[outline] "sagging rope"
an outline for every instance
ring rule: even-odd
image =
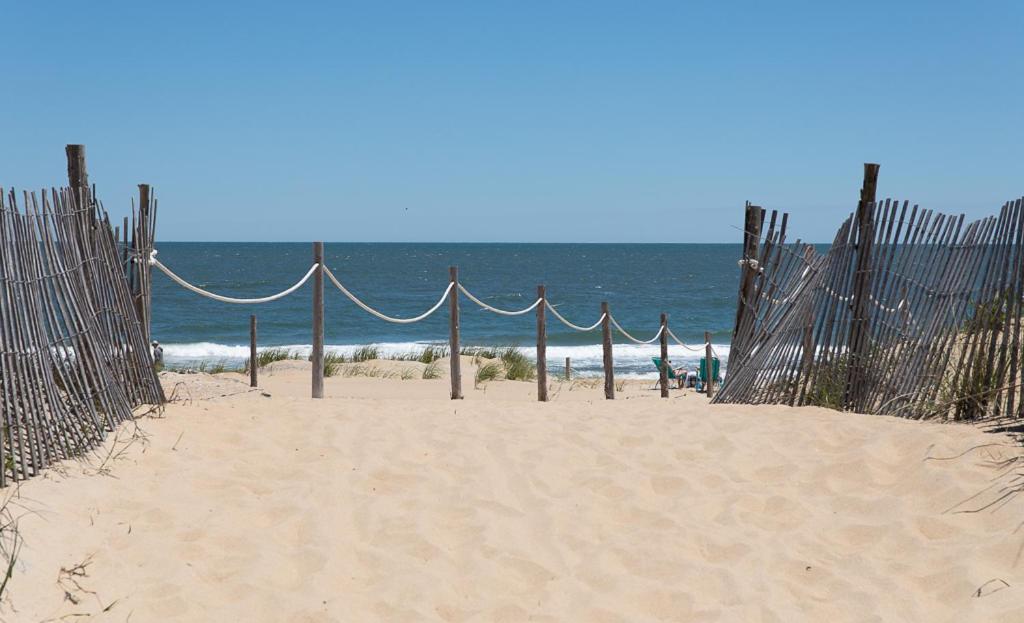
[[[662,333],[665,329],[664,325],[661,326],[656,334],[649,340],[643,341],[636,338],[624,330],[614,317],[615,316],[610,316],[610,321],[623,336],[637,344],[643,345],[650,344],[659,339]]]
[[[545,299],[539,298],[529,306],[521,310],[515,311],[504,310],[488,305],[473,295],[459,282],[458,288],[464,295],[483,309],[502,315],[509,316],[516,316],[528,313],[536,308]]]
[[[381,319],[392,323],[401,324],[409,324],[421,321],[428,317],[443,305],[455,284],[453,282],[449,282],[448,286],[436,304],[424,313],[413,318],[399,318],[388,316],[374,309],[363,302],[342,285],[329,269],[325,266],[324,271],[327,276],[338,289],[353,302],[365,311]]]
[[[684,348],[693,352],[701,352],[702,350],[707,348],[710,344],[706,343],[700,347],[692,347],[686,344],[682,341],[672,332],[670,328],[666,327],[666,331],[669,336],[680,346]]]
[[[274,301],[289,295],[305,284],[314,273],[318,266],[315,262],[300,280],[289,288],[279,293],[265,297],[246,299],[218,295],[198,287],[184,280],[156,259],[157,250],[153,250],[149,257],[149,264],[157,267],[174,281],[183,287],[202,296],[222,302],[236,304],[256,304]],[[426,319],[442,306],[455,284],[450,282],[436,304],[419,316],[408,318],[399,318],[386,315],[369,306],[357,297],[340,282],[328,267],[324,266],[323,270],[330,280],[342,293],[363,310],[383,320],[398,324],[410,324]],[[482,308],[497,314],[509,316],[518,316],[532,311],[543,302],[552,315],[568,327],[581,332],[589,332],[600,326],[607,316],[603,313],[596,322],[588,327],[577,325],[566,319],[545,298],[539,298],[526,308],[513,311],[500,309],[487,304],[472,294],[459,283],[457,288],[472,301]],[[649,340],[639,340],[624,330],[613,316],[609,316],[609,320],[623,336],[637,344],[643,345],[650,344],[659,339],[664,330],[677,344],[691,351],[700,352],[699,348],[690,347],[680,340],[666,327],[660,327],[657,333]]]
[[[186,281],[174,273],[156,258],[157,251],[153,250],[149,258],[149,263],[158,268],[174,281],[183,287],[202,296],[225,303],[240,304],[256,304],[265,303],[280,299],[291,294],[304,285],[317,269],[318,264],[314,263],[307,272],[296,284],[285,290],[271,296],[247,299],[223,296],[208,291],[198,287]]]
[[[544,303],[548,310],[552,312],[553,315],[565,325],[575,330],[583,332],[588,332],[597,328],[604,320],[606,315],[602,314],[600,318],[594,324],[589,327],[583,327],[572,323],[566,319],[545,299]]]

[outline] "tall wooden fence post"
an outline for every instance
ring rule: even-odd
[[[149,249],[150,243],[145,233],[137,235],[136,262],[138,277],[135,282],[136,291],[133,293],[136,312],[146,343],[151,343],[151,333],[151,268],[147,258],[141,256]],[[144,232],[147,228],[150,221],[151,205],[151,187],[147,184],[139,184],[139,231]]]
[[[312,399],[323,399],[324,379],[324,280],[323,263],[324,259],[323,242],[313,242],[313,260],[317,265],[314,275],[313,290],[313,306],[312,351],[311,355],[312,367]]]
[[[85,145],[67,144],[66,148],[69,188],[83,204],[78,207],[82,208],[81,217],[84,224],[91,228],[93,224],[92,213],[83,209],[88,207],[84,203],[88,196],[89,186],[86,162]]]
[[[661,364],[659,374],[660,376],[661,398],[669,398],[668,375],[669,366],[668,353],[667,314],[662,313],[660,317],[661,324],[660,341],[660,348]]]
[[[458,268],[452,265],[449,270],[452,287],[449,295],[450,313],[450,349],[451,353],[450,362],[451,392],[451,400],[463,399],[461,376],[461,368],[459,310]]]
[[[546,293],[546,289],[544,285],[538,285],[537,290],[537,295],[540,302],[537,307],[537,353],[536,351],[537,364],[538,401],[544,402],[548,401],[547,373],[546,356],[546,320],[545,315]]]
[[[612,339],[609,306],[607,302],[601,302],[601,308],[602,318],[601,322],[602,330],[603,359],[604,375],[604,383],[605,397],[610,400],[615,398],[614,370],[613,369],[613,343]]]
[[[567,381],[571,380],[571,358],[566,356],[565,361],[565,380]]]
[[[704,334],[705,344],[706,377],[705,390],[709,399],[713,397],[714,393],[715,380],[714,369],[714,352],[711,344],[712,334],[706,331]]]
[[[254,314],[250,316],[250,357],[249,361],[250,373],[250,387],[254,388],[258,386],[258,373],[257,350],[257,316]]]
[[[763,218],[763,209],[747,201],[745,209],[743,240],[743,253],[737,309],[732,342],[734,349],[730,355],[737,361],[742,357],[739,347],[746,341],[744,336],[739,335],[741,329],[747,322],[746,316],[750,309],[754,288],[754,282],[757,272],[750,266],[750,261],[757,258]]]
[[[870,329],[869,325],[870,309],[870,298],[872,286],[872,252],[874,233],[874,203],[876,199],[877,181],[880,165],[872,163],[865,163],[863,182],[856,213],[857,229],[856,260],[852,294],[853,304],[851,323],[848,343],[849,361],[844,403],[845,409],[856,410],[861,406],[866,383],[866,371],[865,366],[870,346]]]
[[[122,255],[121,259],[126,271],[130,271],[131,269],[128,264],[129,254],[129,220],[126,215],[123,219],[122,235],[123,237]]]

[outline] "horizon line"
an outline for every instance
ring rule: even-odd
[[[735,245],[742,246],[743,242],[592,242],[570,241],[559,242],[515,241],[372,241],[351,241],[337,240],[333,241],[271,240],[165,240],[161,242],[154,241],[155,246],[162,243],[198,244],[309,244],[315,242],[322,242],[326,244],[440,244],[463,245],[494,244],[539,245],[698,245],[702,246],[725,245]],[[831,242],[812,242],[801,240],[802,244],[818,245],[823,244],[831,244]]]

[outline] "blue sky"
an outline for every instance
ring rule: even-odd
[[[6,0],[3,4],[0,185],[32,189],[64,182],[63,144],[86,143],[91,177],[111,214],[124,214],[137,182],[153,183],[160,201],[159,240],[738,242],[744,200],[791,212],[792,236],[827,241],[856,200],[864,161],[881,162],[880,195],[911,199],[926,207],[983,216],[1024,191],[1024,36],[1024,4],[1017,2],[951,3],[931,2],[542,2],[26,2]]]

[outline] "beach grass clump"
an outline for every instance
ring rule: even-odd
[[[205,361],[200,362],[196,369],[197,372],[213,375],[229,372],[243,372],[242,368],[229,366],[226,360],[210,361],[203,360]]]
[[[387,357],[389,359],[399,361],[408,361],[428,364],[448,356],[449,350],[447,346],[441,345],[428,345],[421,350],[417,350],[403,353],[394,354]]]
[[[342,369],[342,364],[347,363],[346,358],[339,353],[328,352],[324,354],[324,364],[323,368],[325,377],[329,377],[336,376]]]
[[[475,376],[475,385],[478,386],[482,383],[494,380],[500,377],[502,373],[502,366],[496,362],[488,362],[478,367]]]
[[[432,380],[441,378],[442,374],[440,367],[436,361],[435,361],[428,364],[423,370],[421,379]]]
[[[377,359],[379,359],[379,349],[373,345],[366,345],[368,346],[363,346],[354,351],[350,359],[351,362],[356,363],[360,363]]]
[[[427,345],[421,352],[417,360],[421,363],[427,364],[431,364],[449,355],[449,349],[447,346],[439,345]]]
[[[473,357],[475,361],[496,359],[500,357],[501,349],[490,347],[471,346],[473,347],[464,347],[460,349],[460,354]]]
[[[818,406],[838,410],[844,410],[845,395],[847,384],[849,363],[847,354],[842,354],[833,359],[822,362],[818,367],[814,376],[812,384],[808,387],[805,400],[805,404],[812,406]]]
[[[272,363],[285,360],[294,359],[298,356],[286,349],[276,348],[269,348],[257,353],[256,361],[257,369],[263,368]],[[246,358],[243,368],[243,372],[249,372],[251,363],[250,358]]]
[[[506,379],[527,381],[535,379],[536,374],[536,366],[516,346],[509,346],[500,350],[498,354],[504,368]]]
[[[390,371],[371,365],[355,364],[341,368],[341,375],[344,377],[358,377],[381,378],[394,378],[398,373]]]

